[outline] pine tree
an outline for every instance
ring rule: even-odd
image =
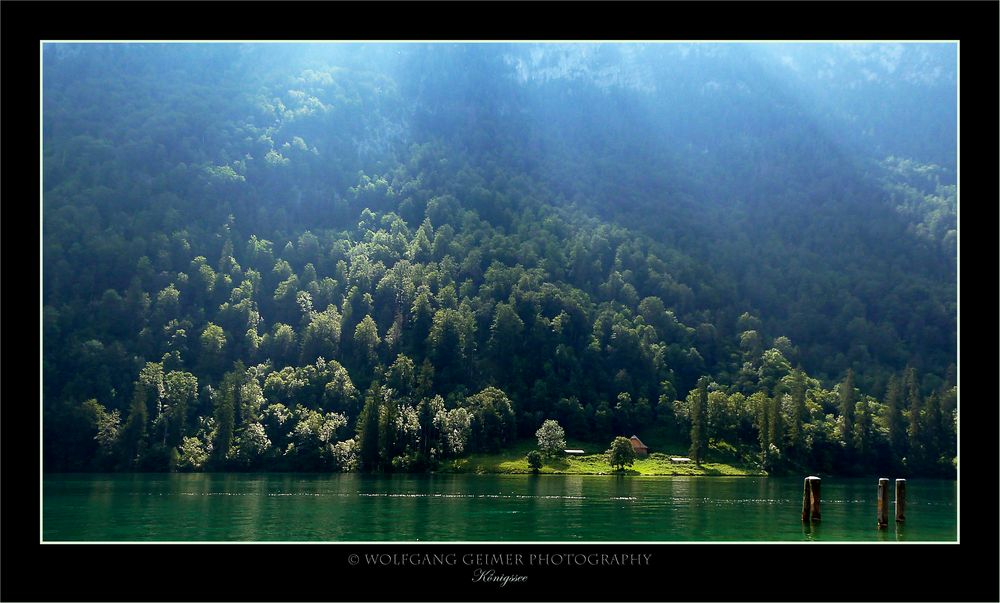
[[[849,368],[844,381],[841,385],[839,391],[839,406],[840,414],[843,420],[843,439],[845,446],[847,455],[849,461],[855,447],[854,436],[855,410],[856,402],[854,388],[854,376],[853,369]]]
[[[885,400],[887,408],[887,423],[890,448],[896,463],[907,454],[906,424],[903,415],[902,407],[903,403],[899,380],[895,374],[890,378],[887,388]]]
[[[236,372],[225,373],[222,383],[215,400],[214,416],[216,423],[216,430],[212,453],[213,459],[217,464],[224,464],[229,455],[234,437],[236,413],[236,400],[239,378]]]
[[[942,431],[941,456],[950,458],[955,456],[957,451],[957,426],[956,422],[957,414],[957,387],[946,385],[944,390],[941,393],[941,417]]]
[[[408,332],[414,357],[424,356],[427,348],[427,341],[433,321],[433,313],[430,290],[426,285],[422,285],[419,289],[410,311],[412,328]]]
[[[768,430],[768,438],[769,450],[771,445],[775,446],[779,451],[783,448],[782,444],[783,432],[783,426],[781,410],[781,403],[783,395],[777,394],[770,400],[767,420]]]
[[[758,390],[748,398],[747,403],[754,415],[754,426],[757,432],[761,463],[766,470],[770,470],[775,459],[774,452],[772,448],[772,437],[776,435],[779,429],[779,425],[772,415],[776,412],[777,406],[764,390]]]
[[[131,467],[137,463],[146,445],[146,434],[148,418],[147,399],[147,387],[140,383],[136,383],[128,418],[122,430],[121,440],[122,446],[123,462],[126,467]]]
[[[870,402],[867,396],[863,396],[859,402],[857,408],[858,409],[856,431],[858,446],[858,454],[860,463],[864,467],[868,466],[871,459],[873,440],[873,421],[871,410]]]
[[[230,238],[226,238],[220,255],[220,259],[218,265],[218,272],[227,274],[231,272],[235,264],[235,261],[233,257],[234,250],[232,241]]]
[[[788,427],[789,444],[792,450],[797,454],[803,449],[803,425],[806,415],[806,390],[805,373],[800,369],[796,369],[792,374],[791,388],[792,412],[791,421]]]
[[[926,400],[923,418],[924,426],[923,430],[925,454],[925,459],[929,468],[936,466],[939,460],[943,438],[943,428],[940,395],[935,391],[930,394]]]
[[[357,434],[359,442],[361,467],[369,472],[378,469],[380,459],[379,446],[379,410],[381,394],[381,388],[376,382],[367,393],[364,405],[357,422]]]
[[[500,303],[496,307],[494,320],[490,330],[491,334],[488,346],[502,383],[508,382],[514,375],[514,362],[521,342],[524,329],[524,324],[512,306],[508,304]]]
[[[189,404],[195,401],[198,389],[197,377],[191,373],[179,371],[172,371],[164,377],[165,396],[170,406],[169,420],[164,424],[164,440],[172,446],[179,446],[185,434]],[[169,430],[169,437],[165,434]]]
[[[691,414],[691,445],[689,454],[696,464],[700,466],[702,458],[707,450],[707,428],[706,421],[708,401],[708,377],[703,377],[699,380],[697,389],[692,399]]]
[[[389,467],[397,452],[397,435],[396,418],[399,413],[398,406],[395,396],[390,394],[391,390],[387,389],[381,389],[382,394],[378,420],[379,436],[379,453],[383,467]]]
[[[908,450],[908,459],[911,467],[920,467],[923,463],[923,439],[921,417],[922,402],[915,368],[907,368],[904,384],[904,389],[906,398],[909,443]]]
[[[757,391],[747,400],[755,416],[755,426],[757,430],[759,447],[762,455],[766,455],[769,445],[769,433],[768,428],[770,423],[769,418],[771,407],[770,400],[764,391]]]

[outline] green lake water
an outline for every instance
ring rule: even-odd
[[[955,541],[957,537],[957,481],[909,480],[907,486],[907,522],[899,527],[891,519],[888,529],[876,530],[876,479],[824,478],[822,484],[822,522],[804,525],[801,521],[802,478],[718,477],[637,477],[568,475],[431,475],[287,474],[73,474],[45,475],[43,483],[43,540],[48,541],[673,541]]]

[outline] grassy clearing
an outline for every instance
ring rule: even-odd
[[[691,463],[672,463],[668,458],[672,456],[686,456],[685,452],[667,453],[653,452],[648,457],[637,459],[632,467],[626,469],[625,474],[645,476],[738,476],[765,475],[759,469],[720,462],[704,462],[700,468]],[[443,464],[439,471],[454,473],[478,473],[527,474],[532,472],[525,457],[526,453],[535,448],[534,441],[524,440],[514,447],[496,454],[475,454]],[[567,448],[582,448],[588,453],[580,456],[566,456],[555,458],[546,458],[539,474],[611,474],[615,472],[608,462],[604,449],[607,445],[574,441],[569,441]]]

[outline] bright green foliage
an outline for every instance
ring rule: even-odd
[[[442,451],[445,456],[460,456],[468,451],[468,446],[472,433],[472,416],[466,408],[457,408],[446,411],[443,410],[443,400],[440,405],[442,409],[435,415],[434,422],[435,426],[442,434]]]
[[[165,375],[163,382],[164,388],[164,408],[166,417],[163,423],[163,442],[172,446],[178,445],[186,432],[189,408],[196,400],[198,389],[198,383],[197,378],[194,374],[182,371],[171,371]]]
[[[480,451],[497,451],[507,444],[513,441],[516,433],[515,426],[515,415],[510,400],[503,391],[493,387],[488,387],[477,394],[466,399],[466,406],[471,416],[471,441],[473,450]]]
[[[370,374],[379,358],[379,350],[380,340],[377,326],[371,316],[367,315],[356,325],[353,337],[353,348],[355,356],[356,365],[361,372],[366,375]]]
[[[335,306],[331,304],[325,311],[312,314],[308,324],[303,332],[302,337],[300,364],[314,363],[319,356],[331,360],[338,356],[341,331],[341,317]],[[275,341],[275,345],[284,351],[294,346],[293,340],[287,343]],[[282,338],[293,339],[292,335],[282,334]],[[280,337],[276,332],[275,339]]]
[[[206,464],[209,459],[209,455],[206,451],[203,444],[199,438],[193,437],[184,437],[180,447],[180,458],[177,466],[179,470],[190,471],[196,471],[202,469]]]
[[[563,429],[557,421],[550,419],[545,421],[535,434],[538,442],[538,449],[544,454],[550,456],[556,456],[561,454],[566,447],[565,433]]]
[[[287,366],[293,362],[296,355],[297,342],[295,331],[291,326],[281,323],[275,323],[273,334],[266,336],[262,344],[265,350],[277,367]],[[311,355],[314,350],[314,346],[310,344],[307,355]],[[323,341],[323,345],[332,345],[329,338]],[[329,326],[331,333],[335,330],[333,326]]]
[[[386,385],[394,390],[400,395],[408,398],[413,396],[416,391],[416,373],[413,361],[407,356],[400,354],[386,372]]]
[[[359,459],[358,448],[356,440],[352,438],[347,440],[340,441],[333,445],[330,452],[334,465],[339,471],[348,472],[357,470],[359,466]]]
[[[777,390],[782,386],[782,381],[791,371],[790,364],[784,356],[779,350],[774,348],[764,351],[761,359],[761,367],[759,370],[759,386],[777,396],[779,392]]]
[[[324,380],[330,378],[323,387],[322,408],[329,408],[352,415],[356,415],[360,395],[350,378],[348,371],[336,361],[326,362],[326,371],[319,371],[317,377]]]
[[[313,471],[329,470],[335,468],[337,463],[333,447],[345,430],[347,423],[346,416],[335,413],[322,413],[309,409],[300,408],[295,419],[294,428],[290,435],[290,442],[286,453],[297,467]]]
[[[238,439],[237,449],[241,460],[245,462],[248,466],[252,466],[263,456],[270,452],[271,448],[271,442],[267,436],[264,427],[259,423],[249,423],[242,431]]]
[[[180,293],[173,283],[172,283],[157,294],[154,310],[155,322],[159,324],[163,324],[172,319],[178,318],[180,311]]]
[[[202,332],[200,338],[200,358],[203,369],[210,374],[214,374],[224,366],[227,339],[225,334],[221,327],[212,323],[208,323]]]
[[[623,436],[618,436],[613,440],[607,453],[608,457],[608,462],[618,471],[623,471],[626,466],[630,466],[635,462],[636,454],[629,439]]]
[[[96,431],[94,438],[99,444],[100,455],[105,458],[110,458],[115,452],[122,429],[119,410],[115,409],[109,412],[95,398],[84,402],[84,412],[89,418]]]

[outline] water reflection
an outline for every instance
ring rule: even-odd
[[[815,522],[807,520],[807,521],[802,522],[802,532],[804,540],[811,541],[818,541],[822,540],[821,533],[822,522]]]
[[[801,522],[801,482],[796,479],[756,478],[645,478],[632,476],[469,475],[250,474],[168,474],[46,476],[44,483],[44,535],[46,540],[224,540],[527,541],[686,540],[705,541],[897,541],[956,540],[956,483],[928,480],[911,481],[907,523],[875,529],[876,496],[870,480],[823,480],[823,522]]]

